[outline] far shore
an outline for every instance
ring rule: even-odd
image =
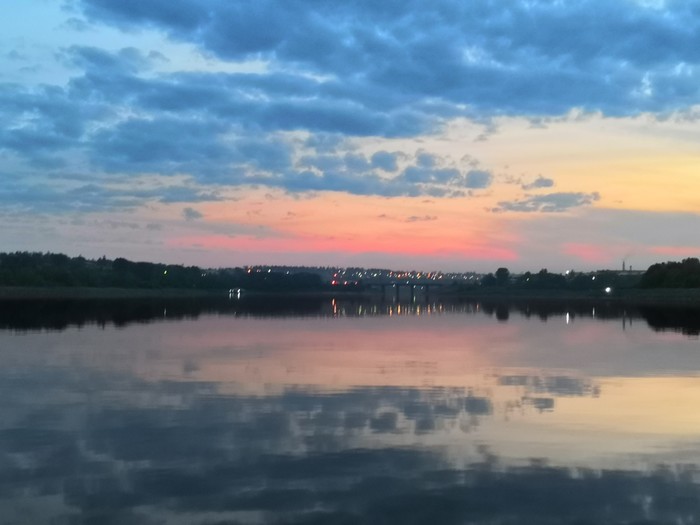
[[[636,305],[683,306],[700,306],[700,289],[646,289],[632,288],[613,290],[609,293],[601,291],[542,290],[504,289],[492,288],[482,289],[468,291],[452,292],[442,296],[446,297],[484,301],[544,301],[601,302]]]
[[[229,290],[202,290],[178,288],[164,289],[133,288],[91,287],[22,287],[0,286],[0,300],[62,300],[97,299],[212,299],[229,297]],[[331,298],[340,296],[345,297],[374,297],[374,293],[364,292],[338,292],[334,290],[298,290],[294,291],[244,291],[244,297],[325,297]]]
[[[428,296],[419,293],[415,298],[420,301],[431,300],[466,300],[499,302],[508,301],[562,301],[585,302],[609,302],[636,305],[700,306],[700,289],[619,289],[607,294],[601,291],[539,290],[529,290],[506,288],[482,288],[471,290],[439,292]],[[78,287],[7,287],[0,287],[0,300],[67,300],[90,299],[200,299],[227,298],[229,290],[156,289],[134,288]],[[373,299],[382,298],[381,294],[374,291],[355,291],[339,292],[335,290],[310,290],[306,291],[282,291],[276,292],[244,291],[244,297],[272,297],[300,298],[319,297],[357,299]],[[401,301],[405,301],[405,297],[401,297]]]
[[[156,289],[134,288],[86,287],[0,287],[0,300],[43,299],[61,300],[66,299],[118,299],[163,298],[202,298],[225,297],[229,293],[220,290],[216,291],[180,289]]]

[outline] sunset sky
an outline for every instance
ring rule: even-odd
[[[619,268],[624,259],[637,270],[656,262],[700,255],[700,3],[695,0],[356,0],[3,0],[0,41],[0,251],[48,251],[216,267],[255,264],[337,265],[449,271],[492,271],[503,265],[514,271]]]

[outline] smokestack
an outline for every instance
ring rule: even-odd
[[[623,258],[622,265],[622,271],[624,272],[626,269],[626,264],[624,259]]]

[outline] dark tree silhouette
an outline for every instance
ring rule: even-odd
[[[496,272],[495,275],[498,285],[503,286],[507,285],[509,283],[510,273],[508,269],[504,267],[499,267]]]
[[[644,288],[696,288],[700,287],[700,261],[696,258],[687,258],[679,262],[672,262],[658,263],[650,266],[642,277],[640,286]]]
[[[219,269],[203,269],[196,266],[167,265],[162,263],[134,262],[124,258],[88,260],[83,257],[72,258],[62,254],[45,253],[16,252],[12,253],[0,253],[0,286],[80,287],[104,287],[162,289],[225,290],[232,288],[242,288],[250,290],[271,291],[318,290],[325,286],[320,276],[311,272],[254,271],[250,272],[241,268]]]

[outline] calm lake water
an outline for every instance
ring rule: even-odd
[[[203,524],[263,523],[404,524],[544,524],[699,523],[700,507],[700,311],[655,308],[633,309],[604,305],[440,303],[388,304],[321,299],[296,302],[269,299],[253,301],[0,302],[0,523]]]

